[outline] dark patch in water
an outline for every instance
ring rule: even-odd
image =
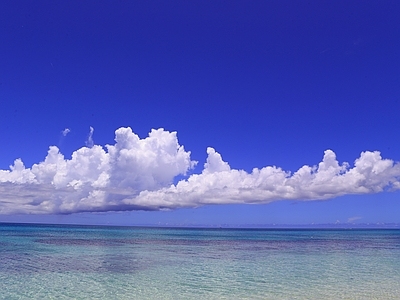
[[[0,269],[8,273],[21,273],[26,274],[55,272],[59,273],[72,272],[95,273],[103,274],[106,273],[127,274],[131,274],[147,268],[149,264],[145,264],[134,256],[121,254],[91,255],[70,256],[52,255],[34,255],[26,253],[15,254],[9,253],[6,255],[2,254],[2,259],[0,262]]]
[[[203,247],[219,247],[220,251],[229,250],[266,251],[277,251],[284,250],[295,251],[299,253],[305,253],[324,250],[328,252],[341,251],[351,251],[368,248],[373,249],[394,249],[399,247],[398,242],[393,240],[377,240],[355,239],[350,240],[337,238],[337,239],[312,238],[308,237],[306,238],[288,239],[262,240],[256,239],[252,240],[228,239],[157,239],[134,238],[109,238],[105,239],[97,238],[57,238],[53,237],[51,238],[41,238],[35,239],[36,243],[60,246],[83,246],[106,247],[117,247],[127,245],[154,245],[154,247],[162,246]]]
[[[61,246],[98,246],[102,247],[117,246],[121,246],[125,244],[127,244],[127,242],[122,239],[86,239],[64,238],[53,238],[51,239],[36,239],[35,242],[45,244]]]

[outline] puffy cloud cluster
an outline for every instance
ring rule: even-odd
[[[360,158],[356,159],[353,169],[346,163],[339,165],[334,152],[326,149],[323,159],[318,166],[311,167],[306,165],[302,167],[296,172],[292,174],[274,166],[270,166],[259,169],[255,168],[251,173],[240,170],[231,169],[228,165],[214,149],[207,148],[208,158],[202,173],[192,175],[187,179],[169,187],[154,191],[143,191],[136,197],[124,201],[127,203],[144,205],[146,202],[156,208],[166,208],[196,206],[211,204],[267,203],[279,200],[320,200],[332,198],[348,194],[361,194],[382,192],[386,189],[400,189],[400,164],[396,164],[391,160],[381,158],[379,151],[361,153]]]
[[[84,211],[99,211],[129,209],[136,209],[134,205],[126,206],[122,201],[128,197],[133,197],[144,190],[153,191],[170,184],[177,175],[184,174],[196,164],[190,160],[190,152],[185,151],[183,146],[179,145],[175,132],[167,132],[162,129],[152,130],[147,138],[141,139],[128,128],[121,128],[116,131],[115,144],[103,147],[92,144],[93,127],[91,128],[88,140],[88,147],[83,147],[73,153],[71,159],[65,159],[57,147],[51,146],[44,161],[26,169],[21,159],[17,159],[9,170],[0,170],[0,213],[68,213]]]
[[[25,167],[21,159],[17,159],[9,170],[0,170],[0,214],[23,213],[70,213],[88,211],[147,210],[172,209],[180,207],[193,207],[210,204],[241,203],[267,203],[279,200],[321,200],[348,194],[361,194],[382,192],[386,189],[400,189],[400,164],[381,157],[379,152],[362,152],[352,168],[348,163],[339,164],[333,151],[327,150],[318,166],[303,166],[293,174],[274,166],[253,169],[251,173],[231,168],[213,148],[207,148],[208,157],[201,174],[193,174],[173,185],[174,178],[179,175],[184,175],[195,166],[196,162],[190,159],[190,152],[186,151],[178,142],[176,132],[169,132],[162,129],[152,130],[147,138],[141,139],[128,128],[121,128],[116,131],[115,144],[103,147],[93,144],[91,129],[87,145],[73,153],[71,159],[65,159],[56,146],[50,147],[45,160],[29,168]]]

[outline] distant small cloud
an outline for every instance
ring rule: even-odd
[[[353,223],[355,221],[362,219],[362,217],[356,216],[354,217],[352,217],[348,218],[347,222],[349,223]]]
[[[85,141],[87,147],[92,148],[94,144],[93,138],[94,128],[90,126],[90,131],[87,139],[86,142]]]
[[[66,128],[61,132],[63,136],[65,136],[72,131],[68,128]]]

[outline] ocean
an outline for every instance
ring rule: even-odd
[[[305,299],[400,299],[400,230],[292,229],[211,229],[189,228],[154,228],[90,226],[6,224],[0,224],[0,299]]]

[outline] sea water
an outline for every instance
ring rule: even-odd
[[[400,299],[400,230],[287,230],[153,228],[43,225],[0,224],[0,299],[325,299]]]

